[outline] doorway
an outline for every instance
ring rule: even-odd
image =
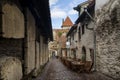
[[[82,50],[82,61],[85,62],[86,60],[86,49],[83,45]]]

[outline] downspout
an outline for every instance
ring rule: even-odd
[[[93,35],[94,37],[93,36],[94,40],[94,62],[93,67],[94,65],[94,71],[96,71],[96,30],[95,32],[96,21],[94,19],[87,10],[87,8],[84,9],[84,10],[93,22],[95,25],[93,28],[88,28],[87,26],[87,29],[92,30],[93,30]]]

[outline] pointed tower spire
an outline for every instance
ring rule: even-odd
[[[73,24],[70,18],[67,16],[65,20],[62,24],[62,28],[65,27],[71,27]]]

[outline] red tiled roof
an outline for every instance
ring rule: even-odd
[[[73,24],[70,18],[67,16],[65,20],[62,25],[62,27],[71,27]]]

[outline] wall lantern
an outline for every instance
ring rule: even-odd
[[[66,48],[70,48],[70,42],[68,40],[66,43]]]

